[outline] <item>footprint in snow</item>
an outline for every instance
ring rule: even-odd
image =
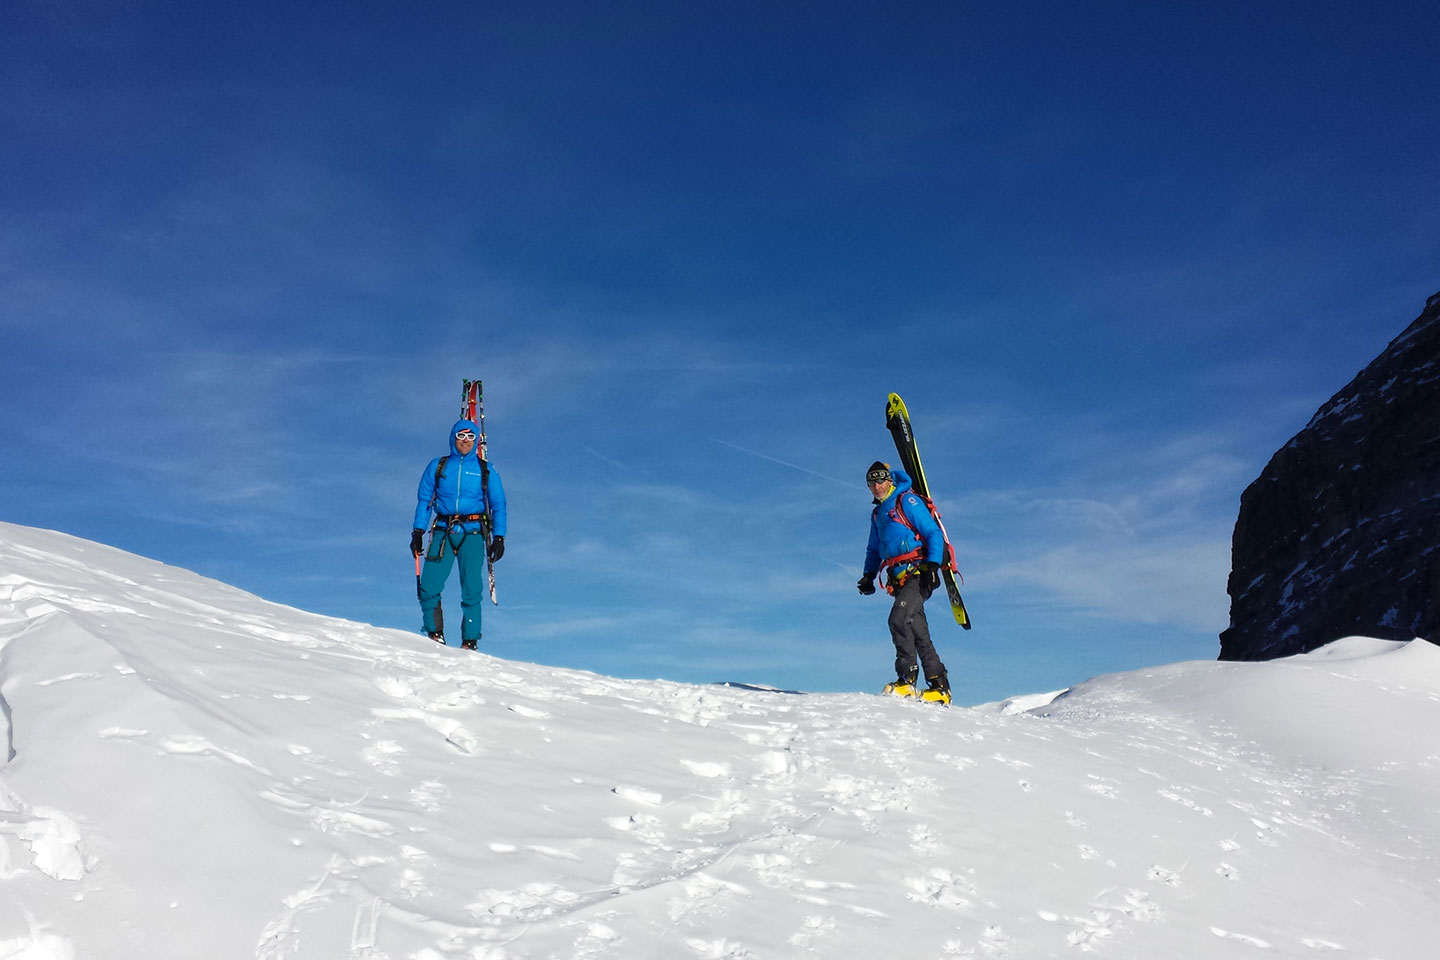
[[[941,868],[933,868],[925,876],[906,878],[905,882],[910,891],[907,895],[907,899],[933,906],[955,909],[961,909],[973,906],[972,902],[965,894],[974,892],[969,882],[956,876],[948,870]]]
[[[1158,881],[1173,887],[1181,885],[1182,881],[1179,874],[1157,865],[1152,865],[1147,873],[1149,879]]]
[[[987,956],[1000,957],[1007,956],[1011,952],[1012,938],[998,925],[990,925],[984,930],[980,945],[981,949]]]
[[[667,902],[668,915],[673,923],[693,914],[702,915],[716,911],[724,905],[723,899],[727,894],[749,896],[751,892],[742,885],[721,879],[702,872],[697,872],[679,882],[680,893]]]
[[[928,859],[933,858],[938,850],[939,842],[928,826],[922,824],[911,829],[909,836],[912,851],[918,856]]]
[[[661,803],[663,799],[663,794],[637,787],[625,785],[618,785],[613,787],[611,792],[624,799],[653,806]]]
[[[756,759],[757,764],[760,768],[760,776],[767,779],[784,777],[793,773],[792,758],[788,752],[778,751],[769,751],[760,755]]]
[[[750,951],[737,941],[731,941],[723,938],[716,940],[707,940],[700,938],[687,938],[685,942],[687,947],[697,955],[705,960],[730,960],[730,958],[742,958],[750,956]]]
[[[1122,910],[1126,915],[1135,920],[1142,922],[1156,922],[1163,919],[1163,911],[1160,906],[1154,903],[1144,891],[1136,890],[1130,890],[1125,896],[1127,906]]]
[[[731,771],[729,764],[717,762],[699,762],[687,760],[680,760],[681,764],[694,775],[703,778],[711,778],[730,777]]]
[[[449,790],[443,782],[432,780],[422,782],[411,789],[409,793],[409,800],[415,806],[427,812],[434,813],[442,811],[445,807],[444,801],[449,797]]]
[[[833,918],[817,915],[809,915],[804,918],[800,930],[790,936],[786,941],[792,945],[801,948],[811,948],[815,940],[834,931],[837,925]]]
[[[398,700],[407,701],[414,697],[416,692],[413,684],[408,679],[394,676],[382,676],[375,680],[376,686],[386,695]]]
[[[1097,861],[1107,866],[1114,867],[1116,863],[1112,860],[1104,859],[1095,849],[1088,845],[1082,844],[1078,848],[1082,860],[1092,860]]]
[[[1114,799],[1118,794],[1118,787],[1116,783],[1094,775],[1090,775],[1090,779],[1096,782],[1087,784],[1087,788],[1108,799]]]
[[[576,939],[573,950],[574,960],[587,960],[604,956],[613,952],[615,946],[621,939],[620,933],[605,923],[591,921],[585,924],[584,932]]]
[[[749,805],[743,792],[734,790],[723,790],[711,809],[694,812],[681,828],[689,832],[707,834],[723,833],[729,829],[734,818],[749,810]]]
[[[387,776],[395,776],[399,771],[398,757],[406,752],[403,746],[396,741],[388,740],[380,740],[366,747],[362,752],[362,757],[378,772]]]
[[[1226,939],[1244,943],[1253,946],[1265,949],[1271,949],[1271,944],[1259,938],[1239,933],[1232,932],[1216,927],[1212,927],[1211,932],[1217,936]]]

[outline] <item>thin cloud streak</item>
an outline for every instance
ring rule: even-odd
[[[718,438],[712,438],[713,442],[726,446],[738,451],[791,469],[844,487],[852,492],[857,488],[857,484],[849,483],[789,462],[761,453]]]

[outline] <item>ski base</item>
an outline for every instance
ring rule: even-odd
[[[955,572],[947,568],[942,568],[941,573],[942,578],[955,620],[962,628],[967,630],[971,628],[969,616],[958,588]]]

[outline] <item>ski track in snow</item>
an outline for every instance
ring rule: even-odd
[[[1374,771],[1335,773],[1279,759],[1217,715],[1167,707],[1152,691],[1185,682],[1177,666],[1084,690],[974,709],[944,708],[856,694],[794,696],[733,688],[619,680],[438,647],[423,638],[276,607],[212,581],[70,538],[0,524],[0,695],[10,756],[0,788],[0,869],[9,905],[0,915],[0,958],[153,957],[158,930],[213,956],[390,958],[883,956],[900,940],[921,957],[1020,958],[1095,951],[1117,956],[1405,956],[1418,916],[1437,917],[1436,830],[1413,826],[1375,850],[1364,825],[1390,801]],[[1359,915],[1318,912],[1306,899],[1337,882],[1372,891]],[[1434,777],[1434,751],[1417,764],[1391,766]],[[1335,664],[1315,664],[1347,683],[1365,683]],[[1435,788],[1413,806],[1434,808]],[[1437,716],[1431,687],[1419,699]]]

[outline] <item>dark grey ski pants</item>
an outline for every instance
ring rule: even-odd
[[[920,574],[913,574],[894,592],[894,601],[888,622],[896,652],[895,668],[897,677],[908,677],[914,669],[918,659],[924,678],[940,678],[948,681],[945,668],[933,646],[924,609],[924,603],[932,594],[931,578]]]

